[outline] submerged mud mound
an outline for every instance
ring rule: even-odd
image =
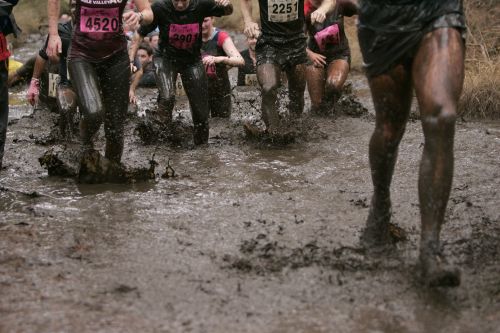
[[[46,152],[46,153],[39,158],[40,165],[48,170],[49,176],[75,177],[81,183],[93,184],[100,183],[129,183],[139,181],[144,181],[155,178],[155,168],[157,164],[153,157],[149,162],[149,167],[128,167],[120,163],[114,162],[104,157],[97,150],[89,150],[82,154],[79,151],[79,147],[58,146]]]
[[[71,147],[58,145],[53,147],[47,151],[38,159],[41,166],[48,170],[49,176],[74,177],[78,175],[80,166],[80,160],[79,147],[75,145]]]
[[[291,247],[284,242],[276,240],[270,235],[262,233],[253,238],[243,240],[240,245],[239,255],[227,254],[222,257],[222,268],[260,275],[273,274],[287,269],[292,270],[313,266],[317,266],[340,271],[361,271],[388,270],[403,270],[408,269],[408,263],[394,255],[377,255],[367,253],[363,247],[340,246],[334,247],[322,246],[315,241],[311,241],[301,246]]]
[[[170,143],[176,145],[191,141],[192,139],[192,126],[181,120],[177,120],[167,125],[151,117],[144,117],[146,118],[139,119],[135,128],[135,132],[139,137],[143,144],[148,145],[163,143]]]
[[[126,183],[138,181],[144,181],[155,178],[155,166],[157,165],[155,161],[151,159],[149,168],[129,168],[121,163],[117,163],[110,160],[101,155],[97,150],[91,150],[84,153],[81,159],[81,165],[78,176],[78,181],[81,183],[93,184],[94,183]]]

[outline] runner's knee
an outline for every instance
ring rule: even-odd
[[[445,102],[443,103],[433,103],[430,112],[426,112],[422,117],[422,124],[425,129],[436,130],[442,129],[445,130],[449,129],[450,127],[454,127],[456,120],[457,116],[456,111],[456,107],[455,103],[451,102]]]
[[[265,95],[274,94],[276,93],[279,86],[279,82],[273,80],[269,80],[262,83],[262,94]]]

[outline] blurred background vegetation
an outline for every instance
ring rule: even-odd
[[[469,118],[491,118],[500,119],[500,0],[464,0],[468,26],[467,38],[466,73],[464,88],[459,107],[459,113],[463,116]],[[20,0],[14,11],[19,25],[26,34],[44,31],[47,23],[46,7],[48,2],[44,0]],[[346,29],[350,44],[353,57],[352,62],[352,68],[356,71],[362,71],[362,61],[357,40],[355,22],[355,18],[347,18],[346,23]],[[217,25],[229,30],[243,31],[243,22],[239,6],[240,0],[232,0],[235,10],[233,15],[217,19]],[[61,12],[69,12],[68,0],[61,0]],[[253,17],[258,18],[258,7],[255,0]]]

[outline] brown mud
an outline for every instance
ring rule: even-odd
[[[209,145],[194,148],[188,130],[180,130],[180,140],[143,145],[136,129],[140,119],[133,116],[128,120],[124,164],[144,168],[153,155],[157,163],[156,180],[117,185],[108,184],[84,185],[71,178],[51,177],[37,160],[49,149],[65,149],[63,144],[47,134],[57,124],[57,115],[43,110],[10,123],[0,186],[0,332],[441,332],[500,332],[500,226],[499,222],[500,154],[500,123],[461,122],[457,123],[455,177],[442,234],[444,254],[462,269],[462,285],[454,289],[428,289],[418,282],[416,267],[420,227],[417,188],[417,173],[423,142],[420,122],[410,122],[403,140],[393,182],[393,221],[406,231],[407,240],[396,244],[392,251],[368,255],[358,241],[367,216],[372,187],[366,153],[374,119],[353,102],[354,117],[342,111],[331,117],[313,117],[306,111],[297,128],[303,130],[293,143],[281,146],[246,139],[241,123],[248,120],[258,125],[259,96],[254,90],[236,89],[232,119],[212,118]],[[354,90],[365,107],[372,111],[363,78],[351,75]],[[190,116],[184,100],[175,107],[174,118],[185,129],[190,129]],[[156,94],[143,90],[138,114],[143,114],[154,103]],[[103,152],[104,136],[101,130],[96,147]],[[64,148],[52,148],[55,142]]]

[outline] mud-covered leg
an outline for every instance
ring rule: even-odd
[[[323,99],[325,83],[325,69],[322,67],[317,67],[313,65],[308,65],[306,69],[306,76],[307,86],[311,102],[311,113],[321,113],[320,107]]]
[[[460,282],[459,270],[448,265],[440,255],[440,233],[452,184],[454,157],[453,150],[457,103],[462,89],[464,74],[464,45],[460,34],[457,30],[450,28],[442,28],[434,31],[425,36],[417,53],[413,66],[413,73],[414,83],[422,117],[422,124],[425,140],[419,175],[419,195],[422,227],[421,236],[420,261],[426,283],[433,286],[457,286]]]
[[[177,76],[177,71],[168,59],[165,59],[161,57],[154,57],[155,77],[159,89],[158,108],[158,112],[159,120],[163,122],[166,125],[170,125],[172,121],[172,114],[175,103],[175,84]]]
[[[257,76],[262,92],[262,117],[267,129],[271,133],[278,130],[279,124],[279,118],[276,104],[277,96],[277,90],[280,84],[281,76],[281,71],[279,66],[274,64],[267,63],[265,64],[258,65],[257,70]]]
[[[306,64],[299,64],[286,71],[288,82],[288,87],[290,104],[289,107],[290,112],[290,116],[294,118],[300,117],[303,111],[304,107],[304,95],[306,84]]]
[[[59,123],[61,135],[67,142],[71,141],[74,135],[74,130],[73,126],[74,116],[76,113],[77,104],[77,100],[76,95],[72,88],[66,85],[59,85],[57,91],[57,103],[59,111],[60,116]]]
[[[0,170],[2,167],[2,163],[3,159],[7,128],[9,107],[8,100],[8,88],[7,84],[8,76],[8,64],[7,66],[8,61],[0,61]]]
[[[368,79],[376,112],[376,120],[375,129],[372,135],[369,146],[369,156],[372,179],[374,190],[369,214],[364,232],[361,239],[365,246],[373,246],[386,244],[390,241],[389,226],[391,212],[390,187],[398,150],[398,146],[403,136],[411,105],[412,89],[410,72],[403,65],[399,65],[388,73]]]
[[[121,161],[124,145],[124,127],[128,105],[128,97],[130,74],[127,54],[123,53],[115,58],[106,68],[102,68],[103,74],[101,74],[101,86],[105,108],[105,128],[106,144],[105,157],[110,160],[117,163]]]
[[[336,59],[331,62],[328,67],[327,72],[327,77],[325,85],[325,107],[327,110],[329,112],[333,110],[335,104],[341,95],[343,87],[348,75],[349,71],[349,64],[347,60],[341,59]]]
[[[79,60],[69,61],[69,70],[72,80],[72,84],[75,92],[78,97],[78,102],[82,116],[80,123],[80,136],[84,151],[93,147],[93,138],[102,123],[104,119],[104,108],[100,90],[97,73],[93,65],[85,61]]]
[[[193,136],[195,145],[205,144],[208,142],[209,134],[209,122],[208,87],[207,78],[204,66],[200,61],[182,70],[181,75],[183,84],[185,88],[188,98],[191,110],[194,128]]]

